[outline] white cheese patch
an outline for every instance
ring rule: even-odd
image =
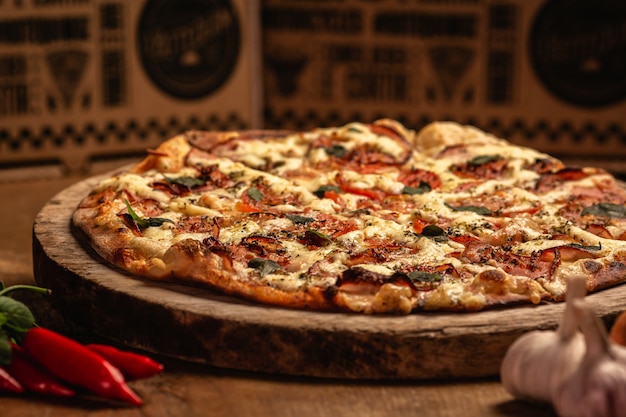
[[[150,185],[151,181],[149,176],[146,177],[134,174],[125,174],[116,176],[103,180],[95,190],[100,190],[110,188],[119,191],[127,191],[137,198],[144,199],[144,198],[151,199],[161,203],[166,203],[170,199],[168,195],[160,191],[156,190]]]
[[[253,220],[245,220],[237,223],[229,227],[221,228],[219,237],[220,241],[226,244],[238,244],[243,238],[256,233],[261,233],[262,231],[258,223]]]
[[[371,189],[376,189],[385,191],[391,194],[401,194],[404,184],[398,182],[394,176],[387,174],[362,174],[352,171],[344,171],[342,174],[343,178],[352,186],[357,189],[362,189],[366,190]]]
[[[175,198],[170,202],[169,209],[175,212],[185,214],[191,216],[197,216],[218,217],[223,214],[218,211],[210,208],[197,205],[190,202],[182,198]]]
[[[398,242],[403,242],[407,240],[405,233],[406,228],[395,222],[371,216],[366,216],[364,219],[364,227],[362,231],[364,239],[384,238],[388,238]]]
[[[201,241],[213,235],[207,233],[180,233],[172,237],[172,244],[176,243],[189,239],[200,241]]]

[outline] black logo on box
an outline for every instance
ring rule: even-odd
[[[529,46],[531,62],[536,73],[547,89],[564,101],[581,107],[597,107],[611,105],[626,98],[626,3],[622,0],[553,0],[547,2],[538,12],[531,30]]]
[[[158,88],[176,98],[187,99],[199,98],[209,95],[224,85],[234,70],[240,51],[240,24],[236,11],[229,0],[148,0],[141,14],[137,34],[139,56],[145,71]]]

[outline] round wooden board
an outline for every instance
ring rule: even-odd
[[[524,332],[537,329],[555,329],[565,307],[562,303],[520,307],[471,313],[428,313],[397,317],[299,311],[253,304],[199,289],[131,277],[104,264],[81,246],[69,230],[72,211],[99,178],[95,177],[75,184],[58,194],[45,205],[35,219],[33,234],[34,276],[38,284],[52,289],[52,303],[67,319],[113,341],[164,355],[226,368],[284,374],[339,378],[380,379],[428,379],[497,376],[501,360],[509,345]],[[619,286],[588,296],[598,314],[609,324],[626,307],[626,286]]]

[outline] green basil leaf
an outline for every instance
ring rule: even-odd
[[[606,217],[615,218],[626,218],[626,206],[617,204],[609,203],[600,203],[587,207],[581,211],[581,215],[590,215]]]
[[[424,227],[422,231],[421,235],[429,237],[441,236],[446,234],[446,233],[443,228],[440,227],[436,225],[431,224]]]
[[[170,223],[174,223],[171,219],[161,218],[156,217],[152,218],[140,218],[132,208],[128,200],[125,201],[127,208],[128,212],[133,220],[141,230],[150,227],[158,227],[167,222]]]
[[[436,225],[426,225],[423,229],[420,236],[424,237],[429,238],[437,242],[445,242],[448,240],[448,236],[444,229]]]
[[[147,222],[149,228],[150,227],[158,227],[167,222],[168,223],[174,223],[171,219],[154,217],[155,218],[148,218],[142,219]]]
[[[11,347],[10,342],[7,335],[1,332],[0,333],[0,365],[6,365],[10,364],[11,360]]]
[[[25,304],[10,297],[2,296],[4,297],[0,297],[0,312],[4,317],[4,323],[3,327],[6,329],[12,329],[18,332],[24,332],[31,328],[35,323],[35,318],[31,312]]]
[[[601,242],[597,245],[584,245],[576,243],[572,243],[567,246],[569,246],[578,249],[580,249],[590,251],[598,251],[602,249]]]
[[[313,218],[299,215],[295,215],[287,214],[286,217],[294,223],[297,224],[307,224],[312,222],[316,220]]]
[[[429,282],[438,282],[442,280],[443,276],[438,273],[430,273],[423,271],[413,271],[407,274],[409,278],[413,281],[422,283]]]
[[[338,158],[342,158],[346,155],[347,151],[345,147],[341,145],[337,144],[334,144],[324,149],[329,156],[333,156]]]
[[[413,187],[405,186],[402,190],[402,194],[413,195],[417,195],[426,193],[431,191],[432,190],[431,186],[428,183],[421,181],[418,187]]]
[[[334,185],[322,185],[315,191],[312,193],[315,195],[319,198],[324,198],[325,193],[328,191],[334,191],[340,194],[341,190],[338,186]]]
[[[447,203],[445,205],[449,208],[454,211],[464,211],[473,212],[480,215],[490,215],[493,213],[488,208],[480,206],[453,206]]]
[[[472,159],[468,161],[468,165],[477,166],[483,165],[492,162],[499,160],[501,158],[500,155],[495,154],[497,155],[485,155],[477,156]]]
[[[196,187],[201,186],[206,184],[206,181],[204,179],[195,177],[188,176],[176,177],[172,178],[165,176],[164,177],[168,183],[180,185],[190,189]]]
[[[326,246],[332,242],[330,237],[320,232],[310,229],[305,232],[305,240],[310,244],[314,246],[321,247]]]
[[[360,208],[349,212],[348,214],[351,216],[356,216],[362,214],[366,215],[370,215],[371,213],[371,211],[369,209],[365,208]]]
[[[248,263],[248,267],[252,268],[257,270],[262,277],[266,275],[274,272],[279,269],[280,269],[280,265],[274,261],[261,258],[252,258]]]
[[[125,205],[126,203],[127,210],[131,217],[135,222],[139,228],[145,228],[149,227],[149,225],[147,221],[138,216],[134,210],[132,208],[129,201],[125,199]]]
[[[264,196],[262,192],[256,187],[250,187],[247,191],[247,195],[252,199],[257,202],[259,202],[263,200]]]

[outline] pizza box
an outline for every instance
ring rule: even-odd
[[[417,1],[387,0],[372,2],[353,0],[334,2],[265,0],[262,9],[263,37],[264,122],[267,128],[303,128],[338,125],[354,120],[369,121],[382,117],[393,118],[416,130],[433,120],[452,120],[473,125],[518,144],[539,149],[577,164],[603,166],[617,173],[626,174],[626,76],[626,3],[612,0],[479,0],[459,1],[439,0]]]
[[[55,164],[57,173],[111,166],[122,156],[134,156],[185,129],[220,129],[267,128],[304,129],[391,117],[416,130],[434,120],[450,120],[471,124],[517,143],[548,152],[573,164],[601,166],[626,176],[626,118],[626,39],[626,4],[612,0],[472,0],[464,1],[434,0],[409,2],[402,0],[319,2],[315,0],[190,0],[182,3],[171,0],[122,0],[115,2],[0,2],[0,174],[0,178],[20,178],[21,171],[10,177],[8,168]],[[200,61],[197,51],[208,52]]]
[[[190,0],[183,2],[164,0],[119,0],[114,2],[97,0],[93,1],[0,1],[0,169],[0,177],[10,178],[6,169],[31,165],[58,165],[60,172],[89,170],[99,163],[105,164],[113,158],[142,154],[165,139],[187,129],[207,129],[230,130],[260,127],[259,32],[259,6],[257,0]]]

